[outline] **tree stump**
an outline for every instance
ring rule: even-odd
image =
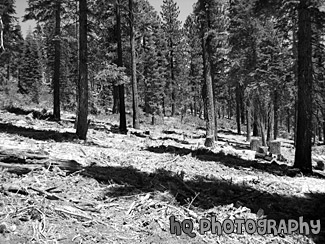
[[[258,151],[261,146],[261,142],[260,140],[256,138],[252,138],[250,144],[250,149],[254,151],[258,152]]]
[[[277,155],[281,154],[281,142],[279,141],[271,141],[269,144],[270,149],[270,153],[272,154],[276,154]]]

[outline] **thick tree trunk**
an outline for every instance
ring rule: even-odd
[[[139,118],[138,97],[138,89],[137,85],[136,68],[135,51],[134,30],[134,21],[133,4],[133,0],[129,0],[129,8],[130,28],[130,39],[131,55],[132,75],[132,89],[133,109],[133,128],[136,129],[140,129]]]
[[[121,3],[120,0],[116,0],[116,13],[117,33],[117,52],[118,56],[117,63],[118,67],[123,67],[123,54],[122,45],[121,24],[121,18],[120,7]],[[119,128],[120,132],[126,134],[127,132],[126,118],[125,107],[124,85],[125,84],[120,84],[118,87],[119,95],[119,106],[120,120],[120,124]]]
[[[61,19],[60,15],[61,9],[61,1],[59,0],[56,2],[55,21],[55,58],[54,63],[53,84],[53,114],[54,118],[56,121],[60,121],[60,75],[61,71],[60,70],[61,48]]]
[[[311,16],[308,0],[300,0],[298,11],[298,83],[298,105],[297,128],[297,139],[295,157],[294,167],[298,168],[302,171],[308,173],[312,172],[311,150],[312,148],[311,142],[312,130],[311,126],[312,120],[312,48]]]
[[[87,0],[79,0],[79,10],[80,14],[79,19],[79,47],[80,45],[79,51],[79,55],[80,59],[79,68],[78,91],[79,95],[78,114],[77,134],[80,139],[86,139],[88,128],[88,124],[87,120],[88,114],[88,80],[87,47]]]

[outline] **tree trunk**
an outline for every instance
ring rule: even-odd
[[[4,52],[5,50],[3,42],[3,30],[4,28],[2,18],[2,14],[4,13],[1,13],[0,16],[0,54]]]
[[[79,55],[80,59],[79,68],[78,91],[79,95],[78,114],[77,134],[79,138],[85,140],[87,135],[88,127],[87,116],[88,118],[88,75],[87,52],[87,0],[80,0],[79,3],[79,48]]]
[[[216,142],[218,140],[218,136],[217,134],[218,130],[217,125],[218,127],[218,104],[217,100],[216,87],[215,72],[214,66],[212,60],[211,53],[213,52],[211,49],[211,45],[207,46],[207,47],[209,63],[211,68],[212,87],[213,96],[214,108],[214,138]]]
[[[324,117],[323,128],[323,143],[325,146],[325,119]]]
[[[208,147],[212,147],[214,144],[214,121],[215,123],[214,114],[214,109],[213,92],[213,88],[210,63],[208,59],[207,49],[209,49],[210,41],[208,37],[206,41],[205,39],[204,34],[203,28],[202,26],[202,53],[203,63],[204,79],[205,83],[206,101],[206,135],[205,146]]]
[[[163,97],[162,100],[162,105],[163,115],[165,118],[166,114],[165,101],[165,97]]]
[[[172,117],[175,116],[176,108],[176,100],[175,83],[174,63],[174,57],[173,46],[173,42],[171,38],[170,41],[170,59],[171,83],[171,92],[172,90],[171,98],[172,106],[171,111],[171,115]]]
[[[240,136],[241,134],[241,114],[240,97],[240,89],[239,84],[237,84],[236,89],[236,118],[237,128],[237,132]]]
[[[247,129],[247,134],[246,141],[250,142],[251,140],[251,113],[250,102],[248,99],[246,109]]]
[[[311,151],[312,147],[311,142],[312,130],[311,126],[312,120],[312,60],[311,17],[309,1],[305,0],[300,0],[298,11],[298,83],[298,105],[297,128],[297,139],[295,157],[294,167],[298,168],[302,171],[308,173],[312,172],[312,168]]]
[[[274,105],[274,118],[273,116],[274,124],[274,140],[276,140],[278,136],[278,132],[279,116],[279,106],[278,97],[278,93],[277,89],[275,89],[274,94],[273,107]]]
[[[123,54],[122,45],[121,24],[121,20],[120,7],[121,3],[120,0],[116,0],[116,13],[117,33],[117,52],[118,56],[117,63],[118,67],[123,67]],[[120,124],[119,129],[121,133],[126,134],[127,132],[126,120],[125,105],[124,88],[124,84],[120,84],[119,86],[118,84],[119,98],[119,106],[120,120]]]
[[[291,126],[290,122],[291,118],[290,114],[290,110],[288,107],[287,112],[287,132],[290,133],[291,131]]]
[[[245,107],[244,98],[244,93],[243,88],[244,87],[240,86],[240,102],[241,118],[241,122],[244,126],[245,122],[245,111],[246,111]]]
[[[264,123],[261,121],[259,122],[261,135],[262,142],[262,146],[267,146],[266,140],[265,129]]]
[[[7,68],[7,73],[6,80],[5,84],[7,85],[10,79],[10,68],[11,62],[11,58],[9,55],[8,59]]]
[[[254,137],[258,137],[259,136],[258,121],[257,112],[255,107],[254,109],[254,115],[253,130],[253,135]]]
[[[274,116],[273,111],[271,111],[268,113],[267,122],[267,142],[270,142],[272,139],[272,133],[274,130],[273,120]]]
[[[137,79],[136,74],[136,68],[135,51],[134,30],[134,21],[133,4],[133,0],[129,0],[129,8],[130,28],[130,39],[131,55],[132,75],[132,89],[133,109],[133,128],[138,129],[140,129],[139,118],[138,97]]]
[[[118,114],[119,112],[119,106],[120,108],[119,101],[119,87],[115,85],[113,85],[113,106],[112,113],[114,114]]]
[[[55,22],[55,57],[54,64],[53,85],[53,112],[54,120],[59,121],[60,121],[60,76],[61,70],[60,72],[61,46],[61,20],[60,16],[61,8],[61,4],[60,0],[56,1]]]
[[[321,124],[319,124],[318,131],[319,140],[320,142],[323,141],[322,136],[323,136],[322,133],[322,128]]]

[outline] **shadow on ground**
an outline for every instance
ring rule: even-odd
[[[0,123],[0,132],[2,132],[10,134],[14,134],[34,139],[39,140],[53,140],[57,142],[70,141],[71,141],[78,138],[77,137],[75,133],[71,133],[65,132],[66,133],[61,133],[57,131],[49,130],[36,130],[32,128],[26,128],[17,126],[10,124],[4,123]]]
[[[250,161],[237,157],[233,155],[226,155],[222,152],[218,153],[215,153],[207,149],[199,149],[195,150],[168,145],[168,146],[163,145],[156,147],[151,147],[147,148],[148,151],[156,153],[168,153],[183,156],[190,154],[194,157],[202,161],[211,161],[220,163],[228,167],[237,169],[248,168],[253,168],[265,172],[281,176],[287,175],[291,175],[292,173],[289,166],[284,164],[272,163],[260,163],[257,161]]]
[[[130,196],[141,193],[152,192],[165,192],[167,191],[173,195],[179,205],[186,207],[190,205],[196,208],[206,210],[223,205],[234,204],[235,207],[244,206],[252,210],[255,214],[259,209],[263,209],[267,218],[279,221],[283,219],[287,220],[292,219],[298,220],[300,216],[304,216],[304,221],[316,220],[320,219],[322,224],[321,233],[313,238],[316,243],[325,243],[325,207],[324,203],[325,199],[325,194],[310,194],[303,198],[285,196],[274,193],[269,193],[265,191],[259,191],[247,185],[242,184],[238,185],[226,180],[197,176],[193,179],[188,181],[184,181],[182,176],[173,172],[160,169],[152,173],[143,172],[131,167],[100,167],[94,166],[85,168],[81,174],[88,177],[94,178],[103,183],[110,182],[110,187],[104,192],[101,200],[113,197]],[[223,157],[219,161],[226,165],[227,157]]]

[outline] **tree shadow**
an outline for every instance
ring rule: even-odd
[[[203,210],[218,209],[218,206],[233,204],[237,208],[241,206],[249,208],[253,213],[257,213],[261,208],[268,219],[274,219],[279,223],[280,220],[286,220],[293,219],[298,220],[302,215],[305,222],[313,220],[321,220],[321,231],[319,235],[312,237],[316,243],[324,243],[325,239],[325,194],[321,194],[315,193],[311,194],[307,194],[303,197],[286,196],[275,193],[271,193],[257,190],[247,184],[235,184],[228,180],[222,180],[214,178],[201,176],[196,176],[190,180],[184,180],[182,175],[162,169],[158,169],[152,173],[143,172],[132,167],[101,167],[94,166],[85,168],[81,173],[84,176],[93,178],[103,183],[111,182],[111,185],[103,193],[103,199],[115,197],[130,196],[141,193],[154,192],[164,192],[168,191],[176,200],[176,204],[186,207],[190,206],[196,208]],[[250,182],[253,184],[258,184],[258,182]]]
[[[36,130],[32,128],[28,128],[16,126],[11,124],[4,123],[0,123],[0,132],[2,132],[10,134],[14,134],[33,139],[45,141],[49,140],[53,140],[57,142],[72,141],[78,138],[76,134],[67,132],[63,133],[57,131],[51,130]]]
[[[237,169],[246,168],[253,168],[262,172],[266,172],[277,175],[282,176],[286,175],[291,176],[292,172],[290,172],[290,166],[283,164],[279,164],[275,162],[271,163],[261,163],[255,160],[249,161],[251,160],[245,160],[239,157],[232,155],[225,155],[223,152],[215,153],[207,149],[202,149],[200,148],[195,150],[168,145],[169,146],[162,145],[157,147],[148,147],[147,150],[151,152],[158,153],[168,153],[183,156],[190,154],[194,157],[202,161],[211,161],[220,163],[228,167]]]

